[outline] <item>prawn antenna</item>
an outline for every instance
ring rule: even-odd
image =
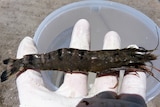
[[[153,75],[151,76],[154,78],[159,82],[160,82],[160,80],[156,77]]]
[[[159,69],[152,65],[154,64],[151,62],[149,63],[153,66],[149,66],[151,67],[151,71],[154,69],[158,71],[159,73],[160,71],[160,69]],[[156,77],[155,77],[153,73],[150,74],[149,72],[149,74],[159,82],[160,82],[160,80]]]

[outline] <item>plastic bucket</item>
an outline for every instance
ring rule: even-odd
[[[128,6],[122,4],[109,1],[82,1],[67,5],[53,12],[48,16],[44,20],[40,25],[35,33],[34,40],[37,46],[39,53],[44,53],[52,51],[60,48],[69,47],[71,37],[72,29],[74,25],[78,20],[83,18],[88,20],[91,26],[91,50],[98,50],[102,49],[103,42],[104,36],[107,32],[112,30],[116,31],[120,35],[122,42],[122,48],[124,48],[131,44],[135,44],[149,50],[151,49],[155,49],[158,43],[158,37],[157,32],[160,32],[159,27],[149,18],[142,13]],[[49,71],[47,72],[42,72],[43,79],[46,85],[49,89],[54,90],[62,83],[63,79],[63,72]],[[160,93],[160,83],[151,76],[147,76],[147,101],[149,101],[153,98]],[[153,70],[154,75],[158,78],[160,75],[156,70]],[[160,61],[153,61],[154,66],[158,67]],[[155,53],[160,53],[160,47],[159,45]]]

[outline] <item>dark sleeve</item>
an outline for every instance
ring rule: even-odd
[[[147,107],[147,106],[144,99],[141,96],[133,94],[125,94],[117,95],[116,93],[107,91],[105,92],[103,92],[98,94],[93,97],[89,98],[85,98],[81,100],[77,106],[78,107]]]

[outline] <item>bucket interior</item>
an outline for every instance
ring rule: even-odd
[[[74,24],[80,19],[86,19],[89,21],[91,29],[91,50],[101,50],[103,45],[103,41],[105,34],[109,31],[116,31],[120,35],[121,39],[121,48],[125,48],[129,45],[133,44],[137,44],[139,46],[149,50],[155,49],[158,43],[159,38],[157,34],[160,30],[154,22],[146,16],[140,12],[132,8],[122,4],[108,1],[82,1],[76,3],[70,4],[59,9],[55,11],[48,16],[46,18],[40,25],[35,34],[34,39],[36,43],[39,53],[44,53],[56,50],[60,48],[69,48],[70,41],[73,28]],[[41,72],[47,87],[52,90],[56,90],[60,85],[63,81],[64,73],[55,71],[49,71],[45,72]],[[147,101],[148,101],[155,97],[159,93],[160,83],[151,76],[147,76]],[[160,79],[160,73],[154,69],[153,72],[155,76]],[[89,78],[89,83],[93,82],[95,74],[91,74]],[[154,66],[158,67],[160,60],[153,61]],[[156,54],[160,53],[160,46],[159,45],[155,53]]]

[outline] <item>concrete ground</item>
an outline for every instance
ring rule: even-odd
[[[0,0],[0,51],[0,60],[2,60],[9,57],[15,57],[17,48],[19,44],[19,43],[25,36],[29,36],[33,37],[33,35],[39,25],[44,18],[49,14],[56,9],[61,7],[65,5],[80,0],[29,0],[31,1],[25,0]],[[157,0],[109,0],[125,4],[137,9],[142,12],[148,16],[153,20],[160,26],[160,2]],[[15,82],[15,78],[10,78],[9,80],[3,83],[0,83],[0,107],[18,107],[19,104]],[[158,96],[148,103],[148,107],[159,107],[160,103],[160,95]],[[0,61],[0,70],[1,72],[4,67]]]

